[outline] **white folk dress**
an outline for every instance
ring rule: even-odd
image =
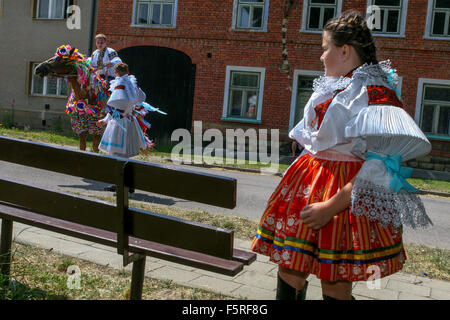
[[[111,96],[107,103],[111,110],[106,117],[107,126],[100,142],[99,149],[111,155],[123,157],[132,157],[138,155],[141,149],[144,150],[149,147],[149,141],[139,123],[137,116],[140,117],[142,114],[142,109],[139,114],[135,108],[145,101],[146,95],[137,85],[135,77],[131,75],[124,75],[113,80],[110,87],[112,91]]]

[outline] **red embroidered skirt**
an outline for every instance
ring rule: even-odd
[[[289,167],[280,183],[270,198],[266,209],[261,219],[258,230],[251,247],[253,251],[269,256],[270,260],[284,267],[310,274],[314,274],[320,279],[331,281],[360,281],[375,280],[378,274],[381,279],[402,269],[406,256],[403,248],[401,228],[385,227],[375,221],[370,221],[366,216],[356,217],[348,209],[334,216],[328,224],[316,231],[308,227],[300,218],[300,213],[307,204],[325,201],[340,191],[356,175],[362,164],[360,161],[335,161],[319,159],[306,154],[299,158]]]

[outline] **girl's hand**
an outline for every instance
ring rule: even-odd
[[[300,217],[306,225],[314,230],[318,230],[324,226],[332,219],[334,215],[333,211],[327,202],[318,202],[320,203],[315,203],[305,206],[301,212]]]
[[[100,127],[104,125],[104,121],[102,120],[98,120],[96,123],[97,126]]]
[[[300,214],[300,217],[304,222],[307,226],[315,230],[319,229],[326,225],[334,216],[347,209],[351,204],[351,194],[355,178],[354,178],[349,182],[336,194],[325,202],[320,202],[305,206]]]

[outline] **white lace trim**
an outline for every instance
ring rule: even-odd
[[[352,80],[351,78],[341,76],[341,77],[338,78],[334,77],[322,76],[313,80],[313,91],[321,95],[334,92],[334,91],[344,89],[348,87]]]
[[[384,84],[395,90],[398,88],[399,82],[398,74],[391,67],[391,60],[380,61],[378,64],[364,64],[353,71],[352,78],[342,76],[338,78],[334,77],[322,76],[314,80],[313,85],[313,91],[319,94],[325,94],[347,88],[353,80],[358,79],[365,85],[376,84]]]
[[[403,190],[397,193],[385,187],[376,185],[366,180],[357,178],[352,189],[352,198],[351,213],[357,216],[366,216],[372,221],[379,221],[382,225],[387,227],[391,225],[397,228],[404,225],[414,228],[424,228],[433,224],[426,213],[424,206],[419,196],[413,193],[409,193]]]

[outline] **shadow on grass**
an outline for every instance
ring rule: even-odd
[[[0,300],[68,300],[68,297],[65,295],[57,295],[50,292],[45,291],[38,288],[32,288],[20,282],[12,280],[8,283],[0,286]]]

